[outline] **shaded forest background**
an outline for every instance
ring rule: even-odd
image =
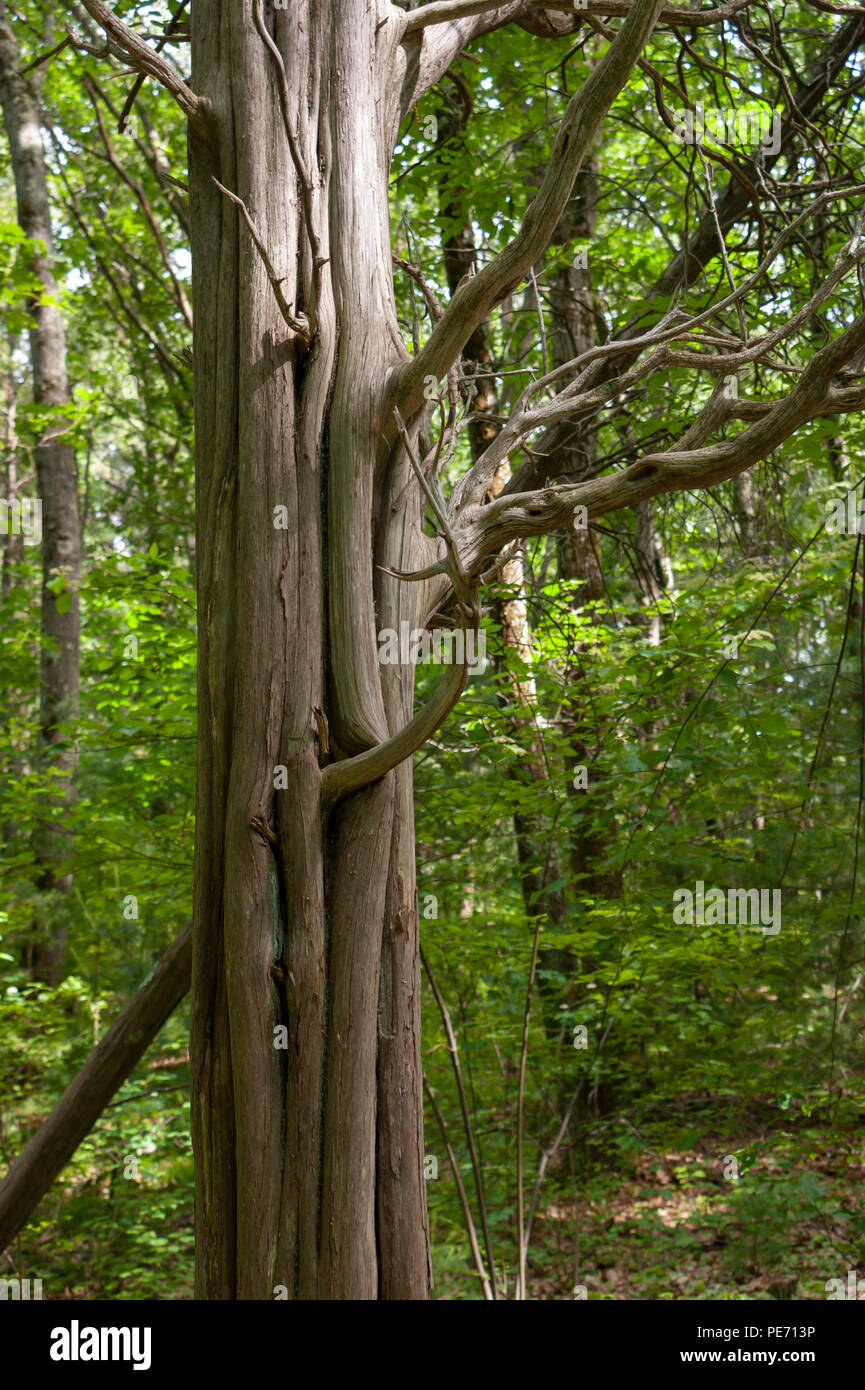
[[[752,472],[708,492],[677,494],[611,516],[583,536],[537,538],[486,597],[487,662],[442,731],[416,758],[428,1174],[435,1298],[482,1298],[478,1265],[494,1266],[497,1293],[512,1293],[518,1269],[518,1190],[530,1228],[527,1289],[531,1298],[688,1299],[825,1298],[826,1282],[864,1264],[862,832],[865,721],[865,556],[860,535],[826,527],[832,502],[861,497],[863,425],[857,415],[812,423]],[[123,134],[117,126],[136,78],[104,52],[88,16],[69,5],[68,23],[95,51],[66,43],[56,12],[24,0],[10,24],[40,101],[72,404],[55,413],[75,453],[83,548],[81,577],[56,573],[56,604],[81,603],[80,715],[61,722],[49,749],[40,747],[40,548],[2,534],[0,732],[0,1160],[4,1168],[21,1149],[119,1010],[191,916],[195,751],[195,587],[190,290],[183,117],[152,81],[139,85]],[[650,103],[643,75],[617,101],[549,253],[465,350],[461,411],[476,410],[453,463],[464,468],[529,378],[612,333],[679,252],[693,209],[730,174],[675,141]],[[406,123],[391,177],[395,273],[406,342],[423,343],[435,304],[515,233],[569,97],[603,46],[590,28],[538,44],[509,29],[478,42]],[[192,1289],[192,1161],[189,1135],[187,1009],[178,1010],[3,1259],[2,1277],[43,1277],[47,1297],[188,1299]],[[34,451],[53,416],[34,396],[27,335],[33,248],[19,226],[7,143],[0,141],[0,390],[3,396],[2,495],[35,496]],[[823,135],[765,174],[762,230],[751,211],[727,242],[731,265],[742,278],[805,199],[862,168],[861,60],[856,45],[821,116]],[[682,434],[711,388],[698,374],[674,367],[613,401],[594,430],[573,426],[555,443],[573,454],[573,474],[623,463]],[[737,36],[703,30],[652,39],[648,60],[708,107],[784,107],[783,83]],[[764,330],[805,304],[848,240],[856,217],[839,202],[796,233],[748,314]],[[674,922],[673,893],[695,885],[781,889],[780,932]],[[787,5],[783,62],[807,75],[842,22],[821,8]],[[806,324],[815,351],[844,326],[848,301],[839,288]],[[40,845],[61,826],[67,891],[45,886]],[[66,930],[68,946],[55,978],[35,979],[32,948]],[[171,17],[162,4],[115,7],[157,42]],[[756,6],[745,32],[774,53],[770,9]],[[772,370],[758,365],[738,385],[743,397],[777,390]],[[715,261],[687,292],[698,309],[726,272]],[[185,71],[182,9],[165,52]],[[438,677],[432,668],[419,677],[419,699]],[[799,205],[778,203],[795,180]]]

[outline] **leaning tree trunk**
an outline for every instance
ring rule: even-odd
[[[0,1252],[9,1246],[131,1072],[189,989],[192,933],[187,925],[179,934],[141,987],[123,1009],[30,1140],[9,1167],[0,1185]]]
[[[423,1172],[417,916],[410,761],[325,813],[321,769],[330,754],[355,755],[385,740],[411,717],[413,668],[377,665],[376,629],[418,623],[418,589],[383,574],[382,565],[408,570],[416,564],[422,521],[417,487],[405,494],[406,458],[383,446],[375,405],[387,374],[408,357],[396,322],[386,180],[400,112],[388,75],[395,60],[391,26],[377,27],[376,7],[359,0],[313,0],[304,15],[257,10],[258,32],[236,0],[196,0],[192,22],[193,86],[207,102],[208,132],[190,135],[200,647],[200,728],[193,977],[192,1058],[199,1298],[426,1298],[428,1291],[428,1244]],[[298,330],[289,329],[246,220],[213,179],[245,203]],[[265,24],[281,58],[264,41]]]
[[[76,721],[79,707],[79,598],[81,547],[75,452],[68,440],[69,422],[65,414],[70,402],[64,322],[57,302],[59,290],[54,272],[52,232],[48,188],[41,136],[41,107],[37,88],[20,72],[20,57],[4,4],[0,2],[0,98],[9,141],[20,227],[33,244],[31,269],[41,288],[29,303],[34,405],[48,409],[48,418],[34,451],[42,521],[42,549],[40,733],[44,758],[55,786],[53,814],[38,826],[34,847],[41,893],[51,895],[48,921],[36,921],[27,960],[34,978],[53,985],[62,975],[68,931],[65,916],[73,876],[64,868],[72,847],[67,828],[60,824],[74,798],[75,744],[63,727]],[[61,592],[54,587],[60,578],[65,582]]]

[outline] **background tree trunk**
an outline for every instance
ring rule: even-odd
[[[79,599],[81,547],[75,454],[65,435],[69,424],[63,412],[70,402],[64,323],[57,301],[59,290],[54,271],[50,208],[41,134],[38,90],[21,75],[17,46],[8,22],[6,6],[0,2],[0,95],[10,147],[20,227],[35,244],[31,267],[42,288],[30,305],[32,324],[30,332],[34,404],[51,412],[35,450],[38,494],[42,509],[42,555],[40,727],[47,765],[56,779],[54,813],[39,829],[35,852],[40,871],[38,886],[43,894],[58,893],[67,900],[72,888],[72,874],[63,872],[62,862],[70,856],[71,841],[59,822],[74,799],[75,742],[60,726],[75,723],[79,709]],[[56,984],[63,971],[68,931],[63,902],[58,911],[56,899],[48,902],[45,921],[37,910],[28,962],[35,979]],[[66,583],[59,593],[48,586],[62,576]]]

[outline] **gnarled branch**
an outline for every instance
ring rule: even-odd
[[[715,393],[700,418],[675,448],[645,456],[617,473],[574,484],[518,494],[504,494],[486,506],[469,506],[451,523],[465,573],[480,574],[487,558],[515,539],[569,528],[578,506],[585,507],[590,520],[665,492],[707,488],[732,477],[769,455],[803,425],[820,416],[838,413],[842,405],[857,409],[864,395],[859,387],[833,388],[832,379],[865,349],[865,316],[861,316],[843,333],[813,356],[788,394],[764,411],[740,410],[744,403],[730,401],[726,406]],[[756,422],[735,437],[701,447],[692,447],[706,430],[742,413]],[[448,589],[445,580],[430,588],[431,602],[437,607]]]
[[[84,7],[106,34],[129,58],[133,66],[146,75],[154,78],[168,91],[196,129],[206,140],[210,137],[204,113],[205,108],[200,98],[196,96],[167,61],[123,22],[103,0],[82,0]]]
[[[431,698],[404,728],[392,738],[362,753],[327,766],[322,773],[322,799],[325,809],[329,810],[339,799],[362,788],[379,779],[419,749],[437,730],[457,703],[468,681],[470,663],[466,661],[453,665],[439,684]]]
[[[382,417],[389,420],[396,404],[408,418],[423,402],[425,380],[430,377],[440,380],[455,361],[465,342],[494,306],[514,290],[544,250],[563,213],[584,156],[606,112],[625,85],[656,22],[664,0],[634,0],[628,17],[599,64],[569,103],[538,193],[526,212],[520,231],[501,253],[457,291],[422,351],[395,374],[388,387],[389,400]]]

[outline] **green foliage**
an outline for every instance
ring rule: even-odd
[[[757,548],[745,547],[735,484],[656,499],[651,517],[675,577],[656,599],[657,642],[637,579],[634,511],[604,517],[599,534],[605,593],[591,601],[549,537],[525,547],[531,665],[502,640],[498,612],[513,590],[490,589],[485,629],[491,658],[443,729],[415,758],[422,947],[451,1015],[482,1178],[499,1288],[512,1294],[517,1273],[517,1141],[527,988],[536,930],[540,952],[527,1031],[522,1184],[527,1210],[546,1154],[530,1249],[530,1294],[543,1298],[642,1298],[769,1299],[774,1275],[797,1275],[800,1297],[822,1298],[826,1280],[865,1260],[861,1199],[862,1021],[861,759],[864,740],[860,539],[826,532],[826,503],[861,485],[862,417],[814,422],[752,471]],[[59,803],[55,771],[39,755],[40,564],[35,548],[7,563],[0,600],[3,718],[0,722],[0,1034],[0,1153],[10,1162],[191,912],[195,725],[195,603],[186,255],[183,120],[151,82],[135,102],[145,136],[116,134],[116,111],[80,83],[81,64],[99,82],[99,60],[65,51],[44,68],[58,263],[75,396],[67,427],[77,452],[85,530],[81,718],[58,732],[78,749],[77,799],[66,820],[75,890],[69,903],[40,887],[37,838]],[[443,242],[468,231],[482,266],[508,242],[537,191],[559,119],[603,47],[597,38],[534,41],[514,27],[477,42],[403,123],[392,175],[393,243],[447,300]],[[22,1267],[77,1297],[191,1297],[192,1164],[189,1146],[185,1009],[179,1011],[45,1200],[14,1252]],[[552,338],[551,277],[588,245],[597,338],[636,315],[647,325],[671,307],[670,294],[648,292],[705,208],[705,174],[695,152],[672,146],[640,75],[623,92],[597,140],[598,218],[594,237],[555,240],[539,272],[543,339],[532,294],[517,292],[491,316],[487,335],[504,413],[543,363]],[[715,379],[674,365],[598,415],[598,465],[610,471],[681,437],[708,398]],[[709,106],[770,102],[769,79],[734,32],[692,34],[690,54],[660,31],[646,53],[657,72]],[[13,210],[8,188],[0,209],[0,308],[19,459],[24,469],[51,413],[34,407],[26,361],[27,304],[39,291]],[[851,207],[842,198],[811,240],[787,251],[743,309],[750,338],[770,332],[805,304],[849,237]],[[428,1185],[437,1297],[482,1296],[443,1139],[429,1110],[426,1146],[440,1168]],[[673,921],[673,893],[696,884],[781,888],[781,932]],[[423,1059],[478,1227],[480,1215],[446,1031],[431,990],[425,988]],[[35,922],[69,929],[69,975],[54,991],[33,983],[25,964]],[[792,4],[788,57],[808,73],[837,24],[828,12]],[[802,184],[840,178],[840,160],[860,154],[860,97],[851,86],[845,149],[798,161]],[[729,239],[730,272],[739,284],[757,268],[763,230],[754,219]],[[837,288],[804,331],[814,349],[849,322],[852,300]],[[417,286],[397,271],[398,308],[407,344],[431,329]],[[741,394],[771,400],[788,388],[789,363],[743,371]],[[97,105],[112,148],[142,190],[160,236],[106,154]],[[681,295],[693,311],[715,299],[716,266]],[[37,55],[37,8],[28,2],[18,35],[29,60]],[[118,6],[144,26],[162,23],[164,6]],[[471,462],[468,430],[450,461],[446,484]],[[73,601],[65,576],[50,580],[60,608]],[[419,700],[440,675],[432,669],[419,676]],[[732,309],[718,330],[740,331]]]

